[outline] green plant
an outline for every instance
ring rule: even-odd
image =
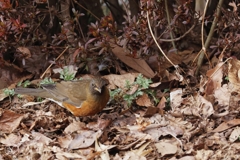
[[[8,96],[11,102],[11,95],[12,97],[15,93],[14,89],[7,89],[9,88],[3,90],[4,94]]]
[[[71,73],[68,68],[63,68],[63,69],[60,73],[60,78],[67,81],[74,80],[75,76],[76,73]]]
[[[17,86],[21,86],[25,88],[30,85],[30,81],[28,80],[27,80],[23,82],[22,81],[17,84]]]
[[[229,81],[229,77],[227,75],[225,78],[226,81]]]
[[[37,102],[39,102],[43,101],[43,98],[41,97],[37,97]]]
[[[47,77],[43,79],[40,83],[40,85],[47,84],[54,84],[54,82],[51,78],[47,78]]]
[[[122,89],[118,88],[112,91],[110,89],[110,95],[111,99],[118,99],[119,96],[122,91]]]
[[[133,102],[133,101],[137,99],[137,97],[143,95],[145,93],[153,97],[155,103],[158,103],[159,101],[155,96],[155,94],[153,90],[149,90],[149,85],[153,82],[150,79],[144,78],[142,74],[140,74],[136,79],[136,81],[131,84],[130,83],[127,79],[124,89],[120,89],[120,88],[114,90],[110,92],[110,95],[112,99],[116,99],[116,97],[122,97],[127,103],[129,107]],[[135,92],[130,94],[127,92],[131,91],[131,90],[134,85],[137,88]]]

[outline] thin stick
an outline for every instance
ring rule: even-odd
[[[41,76],[40,79],[42,79],[48,70],[52,67],[53,63],[51,63]],[[67,52],[66,51],[69,47],[68,45],[65,49],[55,60],[56,62],[63,54],[63,53]]]
[[[171,40],[174,39],[173,32],[171,28],[170,16],[169,13],[167,0],[165,0],[164,4],[165,3],[166,14],[167,16],[168,25],[170,33],[171,41],[172,44],[174,49],[175,49],[176,54],[177,52],[176,46],[174,41]]]
[[[223,0],[219,0],[216,11],[216,15],[211,26],[211,28],[208,36],[207,37],[206,42],[204,42],[203,37],[204,22],[204,18],[205,16],[206,10],[209,0],[207,0],[206,6],[205,6],[203,15],[202,26],[201,32],[202,36],[201,34],[202,40],[202,51],[200,55],[199,56],[197,64],[197,68],[195,74],[196,75],[198,75],[201,67],[202,65],[204,54],[205,54],[208,59],[208,57],[206,53],[206,47],[207,49],[209,45],[211,40],[216,26],[220,15],[221,7],[223,3]]]
[[[182,35],[180,37],[172,39],[159,39],[160,41],[167,42],[178,41],[183,38],[189,33],[190,33],[190,32],[196,25],[196,23],[194,23],[192,27]]]

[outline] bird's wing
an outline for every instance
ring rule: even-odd
[[[86,80],[75,81],[71,81],[71,83],[67,81],[63,81],[61,84],[67,88],[68,88],[68,91],[66,92],[70,93],[67,95],[70,95],[69,98],[74,101],[84,101],[88,98],[87,97],[89,86],[90,80],[86,79]]]
[[[86,91],[86,84],[88,81],[83,80],[80,81],[63,81],[59,83],[55,84],[51,84],[43,85],[42,87],[46,90],[51,93],[54,97],[53,99],[64,102],[69,103],[76,106],[80,106],[83,101],[86,100],[87,96]]]

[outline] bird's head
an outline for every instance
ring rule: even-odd
[[[109,82],[105,79],[99,78],[94,78],[90,83],[90,91],[91,89],[92,93],[97,94],[101,94],[102,93],[104,88],[108,83]]]

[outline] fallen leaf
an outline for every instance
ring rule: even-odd
[[[155,145],[157,149],[158,153],[160,153],[162,157],[166,155],[176,154],[175,153],[177,152],[178,148],[175,144],[170,143],[166,142],[157,142],[159,143],[155,143]]]
[[[21,137],[15,134],[9,134],[8,136],[4,138],[0,138],[0,143],[1,143],[7,146],[12,146],[17,147],[19,142],[20,142],[21,138]]]
[[[117,145],[106,145],[102,144],[96,140],[95,143],[95,150],[98,152],[100,152],[100,156],[102,160],[110,160],[110,156],[109,155],[108,150],[113,148]]]
[[[66,135],[62,137],[58,137],[58,141],[59,145],[63,148],[68,148],[68,147],[72,141],[73,137],[72,139],[71,135],[67,134],[69,135]]]
[[[109,81],[109,85],[108,88],[110,89],[114,89],[118,87],[118,88],[122,88],[123,89],[125,87],[126,83],[126,81],[129,81],[130,84],[132,84],[137,76],[140,74],[138,73],[129,73],[121,75],[112,74],[104,76],[102,77],[105,78]]]
[[[94,142],[102,133],[103,132],[99,130],[98,132],[90,131],[82,130],[84,131],[82,131],[74,137],[74,138],[71,142],[68,147],[68,149],[74,149],[85,148],[91,146]]]
[[[212,131],[210,132],[221,132],[226,130],[235,126],[240,125],[240,119],[234,119],[227,122],[224,122],[221,124],[216,128]]]
[[[215,99],[218,103],[219,105],[224,106],[228,106],[230,102],[230,98],[231,94],[229,87],[229,85],[225,84],[223,86],[215,90],[214,95]]]
[[[23,115],[21,114],[16,113],[10,110],[5,110],[0,117],[0,130],[3,132],[10,133],[14,131],[19,125],[22,119],[23,119]]]
[[[150,99],[147,94],[144,93],[144,94],[137,99],[136,102],[139,106],[142,106],[149,107],[153,105],[150,100]]]
[[[138,58],[138,59],[127,56],[126,56],[127,54],[123,48],[118,46],[113,43],[110,43],[112,48],[113,48],[112,51],[116,56],[117,57],[123,62],[127,65],[139,72],[143,74],[145,76],[149,78],[153,78],[155,75],[155,74],[146,62],[146,61],[140,58]]]
[[[230,143],[231,142],[236,142],[234,141],[239,140],[240,134],[240,128],[238,127],[236,127],[232,132],[229,138]]]
[[[33,131],[31,133],[33,134],[31,134],[36,141],[36,142],[46,144],[44,145],[49,145],[50,141],[51,143],[52,141],[53,140],[47,137],[41,133]]]
[[[200,150],[195,151],[197,152],[196,157],[195,155],[196,160],[206,160],[211,159],[212,155],[213,157],[214,152],[211,150],[207,150],[204,149]]]
[[[175,89],[170,92],[170,97],[171,107],[174,108],[179,107],[181,105],[182,99],[182,89],[180,88],[176,89]]]
[[[160,110],[161,109],[165,108],[166,104],[167,101],[165,97],[162,97],[160,101],[157,106]]]
[[[240,61],[235,58],[232,58],[229,62],[228,72],[228,76],[229,80],[233,85],[234,88],[232,88],[232,91],[239,91],[240,89]]]
[[[75,132],[79,130],[82,130],[85,126],[85,124],[83,122],[75,121],[71,123],[65,128],[64,133],[69,134]]]
[[[220,63],[218,63],[214,68],[207,71],[207,74],[206,74],[209,79],[207,84],[206,85],[205,93],[208,95],[212,94],[217,89],[221,87],[222,79],[223,75],[222,71],[222,67],[224,63],[222,62]]]
[[[150,117],[159,112],[159,108],[150,106],[151,107],[147,107],[147,109],[143,116],[146,117]]]

